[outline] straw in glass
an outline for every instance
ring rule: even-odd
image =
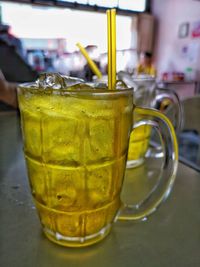
[[[110,9],[112,10],[107,10],[107,30],[108,48],[108,89],[110,90],[114,90],[116,87],[116,10],[114,9]]]
[[[91,59],[86,50],[80,43],[75,44],[77,45],[77,46],[80,50],[80,51],[87,61],[89,66],[90,66],[91,69],[94,73],[99,79],[102,77],[102,73],[101,72],[98,68],[95,62]]]

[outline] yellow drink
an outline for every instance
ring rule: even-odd
[[[145,125],[146,126],[142,126],[138,129],[136,129],[135,128],[134,133],[131,133],[130,138],[128,154],[128,160],[135,160],[139,159],[144,156],[147,150],[149,143],[150,136],[151,130],[151,126]]]
[[[102,239],[107,235],[121,205],[120,196],[126,162],[129,135],[132,122],[132,95],[127,93],[98,96],[92,96],[92,92],[81,95],[75,91],[71,94],[66,90],[64,94],[58,90],[59,93],[44,92],[37,89],[28,90],[21,87],[19,97],[24,144],[24,149],[31,189],[44,231],[48,238],[55,242],[65,246],[84,246],[92,244]]]
[[[128,156],[127,167],[135,167],[143,163],[145,154],[146,154],[149,144],[150,137],[151,133],[151,126],[147,125],[144,125],[137,128],[131,133],[129,143]],[[138,121],[137,114],[136,117],[136,121]]]

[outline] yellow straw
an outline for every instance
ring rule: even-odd
[[[111,41],[112,46],[111,48],[112,56],[111,69],[112,73],[111,78],[112,76],[112,89],[115,89],[116,87],[116,11],[117,10],[113,9],[111,11],[111,33],[112,43]]]
[[[107,37],[108,49],[107,47],[108,51],[108,62],[107,66],[108,70],[107,69],[108,73],[108,89],[111,90],[112,88],[111,73],[111,67],[110,69],[111,65],[111,36],[110,32],[111,28],[111,11],[109,10],[107,10]]]
[[[108,89],[110,90],[114,90],[116,87],[116,10],[114,9],[110,9],[112,10],[107,10],[107,26],[108,44]]]
[[[87,52],[83,46],[79,43],[75,44],[77,45],[78,48],[79,46],[80,51],[87,61],[90,67],[96,76],[100,79],[102,76],[101,72],[100,71],[95,63],[89,56]]]

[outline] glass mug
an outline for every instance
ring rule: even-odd
[[[176,137],[173,127],[168,119],[162,114],[154,110],[137,107],[133,104],[133,89],[109,90],[105,88],[93,88],[79,80],[71,79],[53,73],[51,74],[42,74],[37,82],[18,85],[18,95],[24,146],[24,151],[32,195],[38,212],[44,233],[52,241],[63,246],[76,247],[81,247],[93,244],[103,239],[110,231],[114,221],[118,219],[125,220],[139,220],[151,214],[169,194],[176,176],[178,160],[178,151]],[[166,157],[163,168],[163,176],[154,193],[139,206],[130,207],[122,203],[120,197],[126,165],[130,132],[135,128],[145,124],[156,127],[161,133],[165,145]],[[138,126],[133,124],[133,116],[135,112],[146,119],[137,122]]]
[[[167,99],[174,104],[175,109],[174,116],[174,127],[177,134],[182,127],[183,119],[183,110],[178,95],[172,90],[164,88],[157,88],[155,79],[150,76],[146,75],[136,76],[132,76],[126,72],[120,71],[118,74],[118,78],[122,80],[126,84],[133,87],[134,93],[134,101],[137,106],[155,108],[157,103],[161,103]],[[130,142],[129,146],[128,155],[127,168],[131,168],[136,167],[144,163],[144,159],[148,149],[152,144],[151,153],[155,159],[157,157],[163,156],[162,147],[158,146],[159,141],[156,137],[156,142],[150,143],[151,136],[152,132],[152,127],[148,125],[143,125],[132,133],[130,137]],[[139,121],[141,119],[140,115],[136,111],[135,116],[135,121]]]

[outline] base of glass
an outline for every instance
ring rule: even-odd
[[[57,232],[54,232],[48,228],[44,227],[43,230],[47,238],[53,242],[66,247],[82,247],[89,246],[98,242],[105,238],[109,233],[111,229],[111,224],[109,224],[98,232],[94,234],[83,237],[74,237],[64,236]]]
[[[141,159],[133,160],[128,160],[126,166],[127,169],[131,168],[135,168],[143,164],[144,162],[144,158],[139,158]]]

